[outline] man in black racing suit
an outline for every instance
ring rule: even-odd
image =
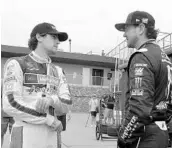
[[[167,146],[172,147],[172,102],[170,102],[168,106],[168,111],[167,109],[168,115],[168,120],[166,120],[168,128],[169,138],[169,145]]]
[[[149,13],[141,11],[136,11],[129,14],[127,18],[126,23],[116,24],[115,27],[120,31],[124,31],[124,37],[126,37],[127,43],[128,48],[137,48],[136,52],[131,55],[128,65],[127,69],[128,77],[128,90],[126,94],[125,117],[119,132],[118,143],[119,148],[166,148],[168,144],[168,134],[167,127],[165,122],[167,118],[167,108],[168,102],[171,98],[172,70],[172,64],[167,56],[160,48],[155,42],[157,35],[157,31],[154,29],[155,25],[155,20]]]

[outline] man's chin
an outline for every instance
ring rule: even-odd
[[[127,46],[129,48],[134,48],[133,45],[132,45],[128,43]]]
[[[52,50],[47,53],[50,55],[55,55],[57,52],[57,50]]]

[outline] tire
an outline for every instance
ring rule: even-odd
[[[101,133],[100,137],[101,141],[103,141],[103,137]]]
[[[99,140],[101,136],[100,126],[98,125],[96,125],[96,139]]]

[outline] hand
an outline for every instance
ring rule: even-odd
[[[68,105],[65,104],[59,101],[58,104],[56,101],[54,105],[55,110],[55,114],[58,116],[60,116],[66,114],[67,114],[67,113],[69,109],[68,110]]]
[[[126,141],[127,140],[125,140],[120,137],[118,137],[117,146],[120,148],[127,148],[130,144],[131,146],[132,142],[131,139]]]
[[[54,104],[54,102],[52,98],[48,97],[41,97],[43,98],[39,98],[36,103],[36,111],[40,112],[41,113],[46,113],[49,107],[49,106],[53,106]]]
[[[63,129],[63,125],[62,125],[61,121],[57,120],[59,119],[54,118],[54,122],[50,125],[50,128],[54,131],[56,131],[60,133]]]
[[[123,139],[119,138],[118,137],[117,146],[117,147],[122,148],[127,148],[127,144],[126,143]]]

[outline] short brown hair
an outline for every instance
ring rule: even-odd
[[[155,39],[155,41],[158,35],[158,30],[157,30],[153,28],[147,28],[146,35],[148,39]]]
[[[31,37],[28,42],[28,46],[30,50],[35,50],[37,46],[38,42],[38,39],[37,41],[36,36],[32,37]]]

